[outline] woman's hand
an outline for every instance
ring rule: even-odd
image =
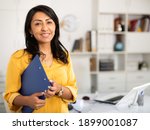
[[[49,87],[49,89],[45,91],[45,94],[44,94],[46,98],[49,98],[55,95],[61,90],[62,86],[53,81],[51,82],[52,84],[53,85]]]
[[[36,109],[36,110],[44,106],[45,104],[45,100],[39,99],[39,97],[44,95],[44,93],[42,92],[38,93],[35,93],[28,97],[28,104],[32,109]]]
[[[73,100],[73,96],[71,92],[67,87],[63,87],[62,85],[55,83],[57,82],[52,81],[51,84],[52,82],[52,86],[50,86],[48,90],[45,90],[44,94],[46,98],[49,98],[55,95],[59,95],[57,96],[60,97],[64,99],[71,100]]]

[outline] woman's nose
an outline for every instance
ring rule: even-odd
[[[42,27],[42,31],[46,31],[48,28],[46,24],[43,24]]]

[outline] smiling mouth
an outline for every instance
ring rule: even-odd
[[[50,34],[48,33],[45,33],[41,34],[41,36],[47,38],[45,37],[49,37]]]

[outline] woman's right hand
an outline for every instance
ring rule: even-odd
[[[45,104],[45,100],[39,99],[40,96],[43,96],[43,92],[38,92],[40,93],[35,93],[29,96],[28,99],[28,104],[32,109],[36,109],[36,110],[44,106]]]

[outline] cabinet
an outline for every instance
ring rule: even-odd
[[[96,25],[97,38],[96,43],[96,51],[92,52],[83,52],[81,55],[89,58],[91,62],[91,73],[90,71],[91,76],[92,92],[98,91],[99,92],[117,92],[128,91],[134,87],[145,83],[150,82],[150,7],[149,9],[150,1],[148,0],[97,0],[97,4],[95,4],[97,9],[96,18],[97,16]],[[150,88],[146,90],[150,93]]]
[[[106,91],[108,92],[125,91],[129,91],[133,87],[149,82],[150,82],[150,24],[150,7],[149,9],[150,1],[148,0],[99,0],[98,6],[97,33],[97,73],[98,76],[97,81],[97,90],[100,92]],[[116,43],[121,43],[117,49]],[[121,49],[118,51],[120,45]]]
[[[114,72],[104,73],[102,71],[102,73],[98,75],[98,86],[99,84],[98,89],[98,91],[101,92],[115,92],[113,91],[117,92],[124,91],[125,89],[125,79],[124,81],[125,77],[125,74],[123,73],[112,73]]]

